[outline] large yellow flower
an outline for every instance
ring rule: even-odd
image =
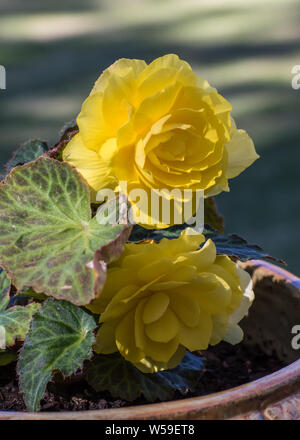
[[[148,66],[143,60],[121,59],[105,70],[96,82],[77,119],[79,132],[69,143],[63,153],[64,160],[74,165],[85,178],[94,192],[105,187],[115,189],[119,181],[126,181],[128,193],[133,189],[157,190],[166,189],[199,189],[204,190],[206,196],[214,195],[222,191],[228,191],[228,179],[236,176],[255,161],[257,157],[252,140],[244,130],[237,129],[230,116],[231,106],[208,82],[196,76],[187,62],[181,60],[175,55],[167,55],[153,61]]]
[[[206,349],[209,344],[213,345],[225,340],[233,344],[240,342],[243,337],[243,333],[238,323],[246,314],[254,296],[250,276],[227,256],[216,256],[216,247],[210,239],[199,249],[200,244],[205,240],[203,235],[193,235],[191,229],[186,229],[177,240],[164,239],[157,243],[151,241],[138,244],[130,243],[125,245],[125,250],[120,259],[109,267],[105,287],[99,298],[87,307],[95,313],[99,313],[101,326],[98,332],[95,350],[99,353],[107,354],[119,351],[123,357],[145,372],[152,372],[175,367],[182,359],[187,349],[191,351]]]

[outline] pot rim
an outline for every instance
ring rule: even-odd
[[[48,412],[35,413],[11,411],[0,411],[0,420],[10,419],[21,420],[98,420],[126,420],[134,419],[163,420],[171,419],[175,420],[212,419],[229,418],[255,410],[256,412],[265,408],[271,403],[299,393],[299,404],[300,402],[300,359],[275,372],[245,384],[226,390],[202,396],[186,398],[165,402],[152,403],[121,408],[113,408],[101,410]],[[246,264],[262,268],[266,272],[270,273],[278,279],[283,279],[298,289],[300,285],[300,278],[273,264],[259,260],[252,260]],[[258,398],[261,408],[257,408]]]

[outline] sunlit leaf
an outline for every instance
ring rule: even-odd
[[[15,306],[0,312],[0,326],[5,327],[5,334],[6,346],[9,347],[14,345],[17,339],[23,341],[29,329],[31,321],[33,316],[37,311],[40,305],[36,303],[32,303],[26,306]]]
[[[18,290],[31,286],[35,292],[67,300],[78,305],[84,305],[92,301],[100,292],[105,280],[106,265],[110,260],[109,256],[116,257],[122,250],[121,244],[128,239],[128,227],[121,225],[100,225],[96,218],[91,216],[89,188],[73,167],[49,158],[43,157],[33,162],[14,169],[0,187],[0,265],[8,271],[13,283]],[[101,249],[112,242],[110,247],[104,249],[107,258],[102,257]],[[113,243],[117,244],[118,251],[113,250]]]

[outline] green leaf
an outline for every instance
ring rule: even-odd
[[[72,120],[64,123],[64,124],[59,131],[60,136],[63,138],[68,133],[71,131],[78,130],[78,125],[77,127],[76,119],[74,119]]]
[[[57,301],[52,298],[43,303],[43,304],[38,312],[33,319],[31,329],[26,338],[19,358],[17,370],[19,375],[20,388],[24,395],[24,400],[29,411],[36,411],[39,409],[40,401],[44,394],[47,384],[50,380],[54,370],[60,370],[64,376],[69,376],[81,368],[85,359],[89,359],[92,354],[92,346],[95,341],[93,330],[96,326],[96,322],[92,316],[84,310],[65,301]]]
[[[236,234],[233,234],[225,236],[220,235],[217,231],[207,227],[204,233],[207,239],[212,239],[216,246],[218,254],[224,254],[229,256],[232,258],[238,259],[242,261],[246,261],[250,259],[267,259],[275,261],[285,265],[285,262],[282,260],[269,255],[259,246],[255,244],[250,244],[243,238]]]
[[[70,141],[74,135],[78,133],[79,130],[77,124],[76,126],[76,121],[70,121],[64,125],[60,131],[61,137],[59,141],[49,152],[49,157],[62,161],[62,155],[63,151],[66,146]]]
[[[203,359],[188,352],[180,365],[173,369],[157,373],[143,373],[122,357],[118,352],[110,355],[96,355],[93,359],[87,366],[87,379],[89,383],[97,392],[102,391],[109,391],[111,395],[128,401],[132,401],[143,395],[149,401],[172,399],[175,391],[179,391],[183,394],[194,390],[201,376],[204,365]]]
[[[212,239],[216,246],[218,256],[219,255],[225,255],[244,261],[251,259],[269,259],[280,263],[285,264],[283,260],[271,256],[265,252],[262,248],[255,244],[250,244],[244,239],[236,234],[232,234],[227,236],[221,235],[215,230],[206,224],[203,233],[207,239]],[[182,231],[190,226],[184,224],[182,225],[176,225],[169,228],[157,230],[151,229],[145,229],[138,225],[134,225],[128,241],[137,242],[144,240],[154,240],[159,242],[163,238],[174,239],[179,237]]]
[[[221,233],[224,233],[224,217],[221,216],[218,212],[216,202],[214,198],[210,197],[205,199],[204,200],[204,222]]]
[[[5,366],[11,363],[16,361],[17,359],[17,355],[15,352],[11,352],[3,350],[0,350],[0,366]]]
[[[133,242],[137,242],[147,240],[154,240],[158,242],[164,238],[173,239],[178,238],[183,230],[189,226],[185,224],[179,225],[175,225],[171,227],[164,229],[148,229],[144,228],[139,225],[135,224],[129,237],[129,241]]]
[[[87,185],[74,168],[67,164],[45,157],[41,157],[35,161],[13,170],[0,187],[0,265],[8,271],[13,283],[18,290],[31,286],[36,292],[66,300],[78,305],[84,305],[90,302],[100,293],[105,281],[107,263],[122,252],[122,244],[128,239],[129,227],[122,225],[100,225],[95,217],[91,219],[90,195]],[[113,249],[115,242],[119,252]],[[100,251],[105,248],[105,257]],[[104,246],[110,245],[108,251]],[[97,283],[97,290],[93,289]]]
[[[47,299],[47,296],[41,293],[39,293],[35,292],[32,288],[24,288],[23,290],[19,291],[15,294],[14,298],[31,298],[37,301],[43,301]]]
[[[7,275],[6,271],[3,271],[0,267],[0,312],[1,312],[6,309],[9,303],[10,297],[10,292],[11,282]]]
[[[29,329],[32,317],[39,307],[39,304],[33,303],[25,307],[19,306],[8,308],[10,300],[9,292],[10,292],[11,283],[5,271],[1,270],[0,275],[0,328],[2,337],[4,336],[5,341],[0,342],[5,342],[4,346],[13,346],[17,339],[22,340],[24,339]]]
[[[6,346],[13,346],[17,340],[24,340],[29,330],[30,325],[33,316],[37,311],[41,304],[32,303],[24,307],[20,306],[15,306],[8,309],[0,312],[0,326],[3,326],[5,328],[5,332]]]
[[[8,173],[12,169],[18,165],[22,165],[36,159],[47,151],[48,149],[47,143],[37,139],[35,140],[30,140],[21,145],[19,149],[15,151],[13,157],[6,163],[5,167]]]

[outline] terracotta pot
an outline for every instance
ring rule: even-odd
[[[238,387],[206,396],[184,399],[175,401],[116,409],[76,412],[23,413],[19,412],[0,412],[0,419],[41,420],[70,419],[68,420],[93,419],[119,420],[124,419],[146,419],[150,420],[159,419],[187,420],[204,419],[300,419],[300,350],[293,350],[291,342],[293,336],[291,330],[294,325],[300,325],[300,279],[286,271],[274,265],[261,261],[253,261],[244,265],[253,276],[256,298],[248,317],[244,321],[242,326],[246,335],[247,344],[259,344],[267,354],[275,349],[279,357],[285,360],[288,366],[262,378]]]

